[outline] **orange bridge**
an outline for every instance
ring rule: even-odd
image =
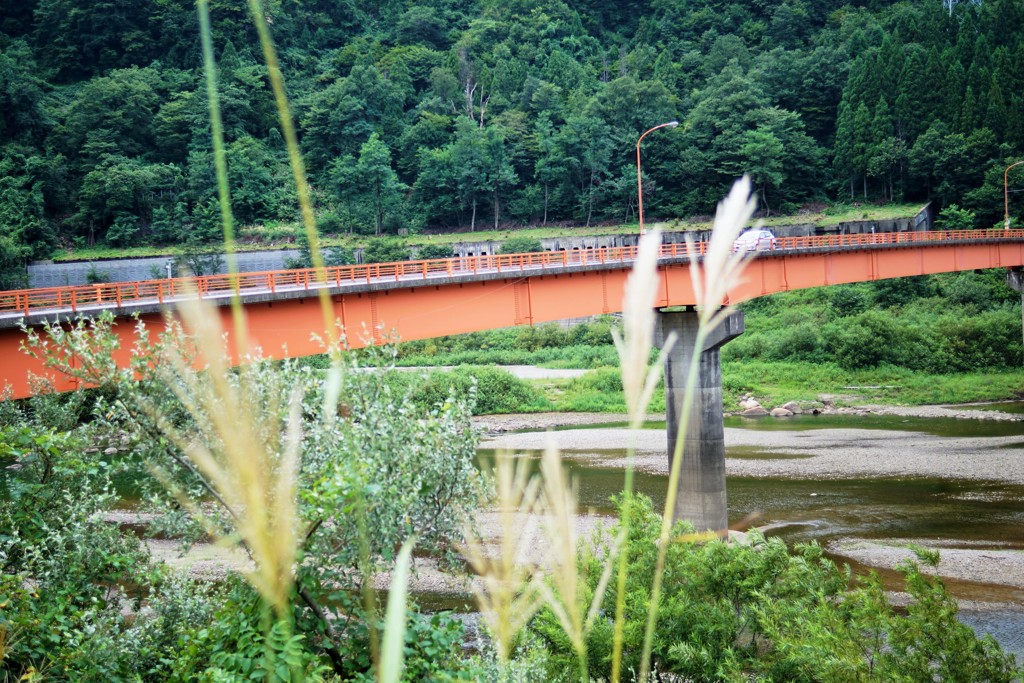
[[[314,334],[323,335],[323,315],[317,297],[319,288],[327,288],[337,321],[346,330],[349,346],[358,347],[387,337],[412,340],[620,311],[625,282],[636,251],[633,247],[473,257],[281,271],[0,292],[0,386],[6,384],[16,399],[30,394],[29,376],[53,374],[19,350],[24,336],[20,326],[94,315],[109,309],[118,319],[138,315],[152,330],[163,328],[162,311],[195,292],[219,305],[225,330],[231,330],[228,302],[236,293],[244,303],[250,339],[269,357],[304,356],[323,352]],[[812,287],[944,272],[1024,266],[1024,230],[936,231],[780,238],[774,251],[758,253],[746,270],[744,282],[729,293],[732,304],[773,293]],[[674,244],[661,247],[659,307],[690,305],[695,303],[684,245]],[[134,325],[117,325],[122,340],[120,360],[128,362]],[[52,377],[59,390],[75,388],[67,378]],[[707,244],[696,243],[696,252],[702,253]]]

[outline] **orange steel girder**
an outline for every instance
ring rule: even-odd
[[[404,287],[331,296],[334,316],[345,329],[350,347],[356,348],[387,339],[413,340],[621,311],[628,269],[619,268],[568,273],[528,275],[492,280],[425,285],[417,281]],[[761,254],[749,263],[742,283],[729,293],[731,304],[774,293],[813,287],[917,275],[990,268],[1024,266],[1024,243],[968,244],[925,244],[883,249],[820,250],[816,253]],[[324,352],[321,343],[313,339],[314,333],[323,337],[321,309],[314,292],[310,297],[245,304],[250,339],[270,358],[300,357]],[[13,399],[31,395],[29,375],[48,375],[58,390],[74,390],[75,384],[19,350],[25,335],[17,328],[0,330],[0,385],[6,384]],[[660,282],[658,307],[690,305],[695,303],[688,265],[680,258],[659,267]],[[126,365],[135,336],[133,322],[124,319],[115,327],[122,341],[117,361]],[[140,316],[155,334],[165,324],[158,314]],[[217,307],[225,331],[231,336],[230,308]]]

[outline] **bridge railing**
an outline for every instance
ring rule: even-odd
[[[126,304],[149,303],[162,304],[196,292],[203,297],[229,296],[236,293],[271,293],[387,281],[413,281],[485,273],[514,273],[563,268],[571,266],[628,263],[636,257],[636,247],[627,246],[518,254],[486,255],[388,263],[243,273],[49,288],[0,291],[0,314],[23,314],[60,311],[76,312],[106,308],[120,308]],[[836,235],[776,238],[775,253],[789,253],[800,250],[957,241],[1024,240],[1024,230],[963,230]],[[687,252],[686,244],[675,243],[662,245],[661,256],[665,258],[685,257]],[[697,254],[704,254],[708,243],[698,242],[693,245]],[[758,256],[770,256],[772,252],[759,252]]]

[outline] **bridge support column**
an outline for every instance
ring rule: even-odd
[[[1022,310],[1022,339],[1024,339],[1024,272],[1019,268],[1008,270],[1006,279],[1007,285],[1016,291],[1020,292],[1021,296]]]
[[[695,310],[688,310],[659,313],[656,337],[659,348],[671,332],[676,332],[677,340],[665,361],[665,371],[668,454],[670,467],[678,438],[684,438],[681,469],[674,514],[675,518],[690,521],[698,531],[724,531],[728,528],[720,352],[720,347],[744,332],[743,312],[734,312],[704,340],[703,349],[695,350],[699,316]],[[679,435],[687,375],[694,352],[700,353],[698,377],[687,434]]]

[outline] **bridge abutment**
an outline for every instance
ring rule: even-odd
[[[675,519],[690,521],[698,531],[724,531],[728,527],[720,347],[744,332],[743,312],[735,311],[703,341],[703,349],[695,350],[699,320],[696,310],[689,308],[681,311],[659,312],[656,337],[659,348],[670,333],[675,332],[678,339],[665,360],[666,409],[669,467],[679,438],[684,438],[680,476],[674,514]],[[700,353],[697,383],[687,433],[681,436],[680,431],[687,374],[694,353]]]

